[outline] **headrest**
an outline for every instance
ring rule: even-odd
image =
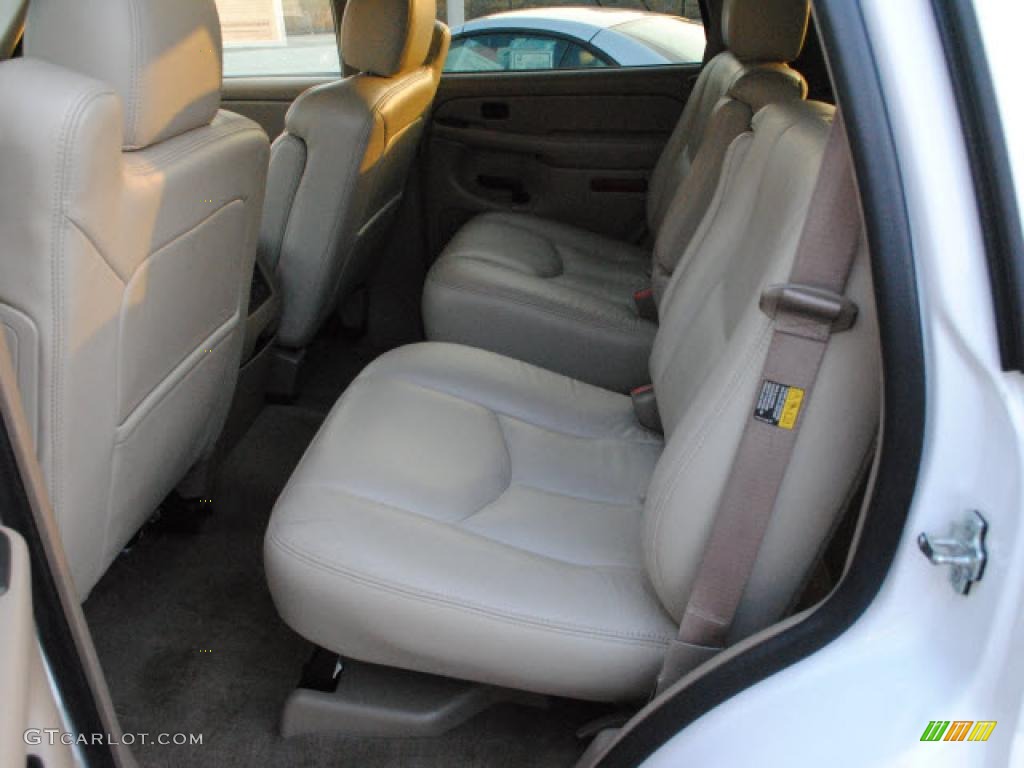
[[[435,78],[439,80],[450,48],[451,36],[450,30],[447,25],[440,21],[436,21],[434,27],[431,43],[423,65],[433,70]]]
[[[214,0],[32,0],[26,26],[25,55],[42,59],[109,84],[121,97],[124,123],[123,145],[126,150],[140,149],[210,123],[220,107],[222,70],[221,29]]]
[[[800,55],[806,35],[810,11],[810,0],[725,0],[722,13],[722,26],[725,45],[740,61],[791,62]]]
[[[808,90],[807,82],[801,74],[794,69],[782,63],[769,63],[747,68],[743,75],[733,82],[728,91],[730,97],[747,105],[753,114],[769,104],[794,99],[802,100],[806,98]]]
[[[346,5],[343,18],[341,51],[346,65],[355,70],[384,77],[389,77],[421,67],[424,63],[432,42],[436,17],[436,0],[350,0]]]

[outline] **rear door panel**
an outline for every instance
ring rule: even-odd
[[[440,84],[424,159],[425,201],[431,249],[436,254],[464,222],[479,213],[492,210],[520,211],[579,226],[619,239],[634,239],[643,233],[647,182],[661,150],[677,121],[700,67],[696,66],[554,72],[447,75]]]
[[[250,118],[262,126],[272,141],[283,131],[287,111],[293,102],[302,92],[316,85],[337,80],[337,75],[323,77],[239,77],[225,78],[222,93],[222,103],[224,108]]]

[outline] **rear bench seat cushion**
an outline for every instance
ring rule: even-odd
[[[773,323],[758,307],[763,290],[789,276],[827,141],[832,106],[794,101],[760,111],[705,220],[669,283],[650,368],[666,440],[637,426],[629,398],[482,350],[435,343],[406,348],[383,357],[358,378],[332,413],[274,509],[265,553],[270,586],[283,619],[316,644],[368,661],[571,697],[624,700],[650,692],[662,653],[686,604],[745,425],[752,415]],[[879,426],[880,379],[877,329],[866,244],[862,242],[846,292],[861,310],[853,327],[834,336],[802,414],[798,443],[729,637],[734,643],[786,615],[850,496]]]
[[[662,449],[661,438],[636,424],[630,399],[478,348],[428,342],[397,350],[378,359],[358,377],[335,407],[278,501],[265,542],[266,569],[275,602],[283,619],[313,643],[363,660],[517,688],[597,700],[641,697],[649,693],[675,625],[656,599],[643,567],[641,514],[647,487]]]
[[[491,213],[475,218],[459,232],[430,271],[424,293],[424,320],[428,339],[455,342],[489,349],[621,393],[650,380],[647,365],[657,325],[637,316],[632,293],[650,284],[650,251],[561,224],[526,215]]]

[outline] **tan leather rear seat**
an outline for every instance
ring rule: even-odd
[[[658,324],[639,315],[632,294],[652,284],[651,250],[524,214],[490,213],[475,218],[457,234],[428,274],[422,306],[428,339],[463,343],[495,351],[620,392],[648,381],[646,363]],[[808,0],[727,0],[722,18],[727,49],[706,65],[652,176],[648,201],[648,229],[658,240],[658,250],[677,255],[684,250],[715,189],[724,153],[734,137],[750,128],[750,119],[765,104],[803,98],[807,94],[804,78],[785,63],[798,57],[807,31]],[[671,272],[671,258],[656,259],[655,285],[660,288]],[[701,166],[694,166],[698,151],[707,142]]]
[[[765,287],[787,281],[818,173],[833,111],[823,104],[792,101],[765,107],[730,148],[725,174],[695,238],[667,284],[650,366],[664,426],[664,437],[639,425],[629,398],[488,351],[444,343],[415,344],[385,355],[363,371],[332,411],[275,507],[266,537],[265,558],[271,594],[283,619],[312,642],[356,659],[538,692],[596,700],[627,700],[649,694],[690,593],[743,430],[750,417],[773,325],[758,304]],[[861,244],[846,293],[861,308],[857,323],[830,343],[801,422],[792,462],[729,639],[741,638],[781,618],[802,584],[870,448],[878,420],[880,371],[875,311],[866,248]]]

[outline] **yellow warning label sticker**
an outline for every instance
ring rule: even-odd
[[[804,397],[804,390],[796,387],[790,387],[784,401],[781,415],[778,425],[781,429],[793,430],[797,421]]]
[[[755,408],[754,418],[758,420],[786,430],[793,430],[796,425],[805,396],[805,390],[769,380],[764,380]]]

